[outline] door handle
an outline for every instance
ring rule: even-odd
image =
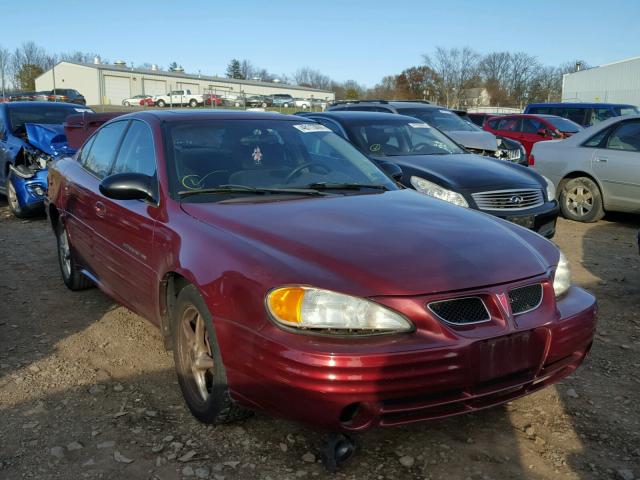
[[[608,162],[608,158],[606,157],[596,156],[595,159],[596,162],[604,163]]]
[[[100,217],[101,218],[105,217],[106,213],[106,209],[105,205],[101,202],[99,201],[95,203],[94,209],[96,216]]]

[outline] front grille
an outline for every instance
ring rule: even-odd
[[[544,197],[541,189],[511,189],[509,190],[501,190],[473,193],[472,197],[480,210],[497,210],[514,211],[537,207],[544,203]]]
[[[477,297],[467,297],[448,300],[432,302],[428,304],[428,309],[441,319],[449,323],[458,324],[470,324],[488,321],[490,320],[490,315],[481,298]]]
[[[512,162],[516,162],[520,161],[521,157],[521,150],[519,149],[516,149],[512,150],[503,150],[505,156],[507,160]]]
[[[534,284],[513,289],[508,292],[511,304],[511,310],[514,315],[524,313],[536,309],[540,304],[542,300],[543,292],[541,284]]]

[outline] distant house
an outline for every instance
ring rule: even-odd
[[[487,89],[482,87],[477,87],[464,90],[460,102],[462,107],[482,107],[491,105],[491,97]]]

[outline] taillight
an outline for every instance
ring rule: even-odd
[[[534,154],[530,154],[528,158],[528,164],[529,166],[533,166],[535,163],[535,159],[533,155]]]

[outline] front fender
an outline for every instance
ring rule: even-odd
[[[11,171],[10,180],[15,190],[18,202],[21,208],[26,209],[36,208],[43,205],[47,192],[47,177],[48,173],[46,169],[36,171],[29,177],[22,172],[18,171],[11,165]]]

